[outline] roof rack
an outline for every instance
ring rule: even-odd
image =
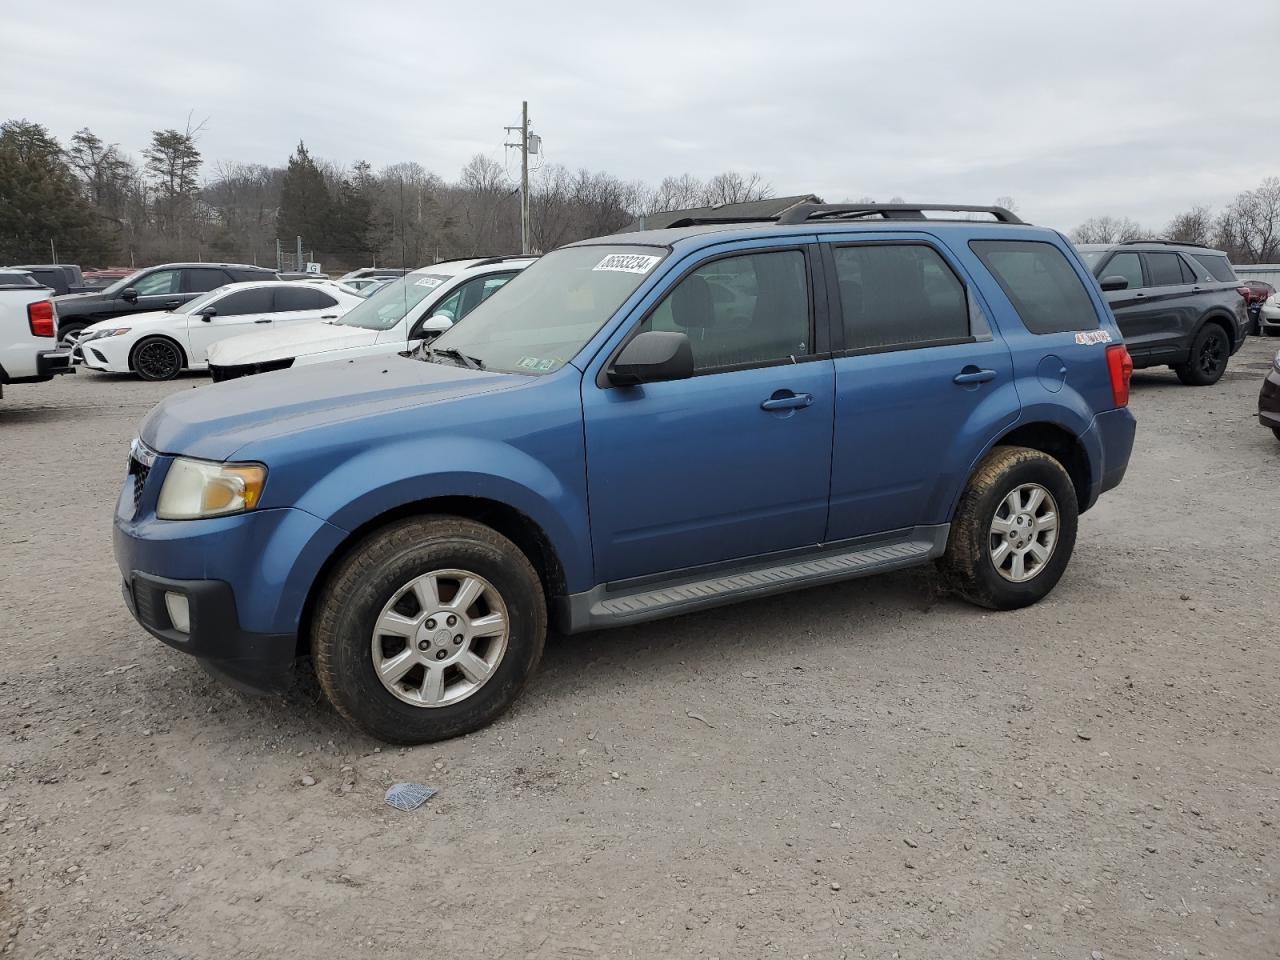
[[[887,220],[913,220],[934,219],[925,216],[925,211],[976,213],[990,214],[997,222],[1020,225],[1024,222],[1009,210],[998,206],[942,204],[890,203],[867,203],[863,204],[800,204],[783,213],[776,221],[780,224],[799,224],[814,220],[833,219],[846,220],[878,215]]]
[[[512,260],[531,259],[537,259],[538,255],[534,254],[512,254],[486,258],[478,261],[471,266],[477,267],[497,264]]]
[[[1214,249],[1197,243],[1163,239],[1134,239],[1119,241],[1118,245],[1139,245],[1143,244],[1164,245],[1191,247],[1202,249]]]

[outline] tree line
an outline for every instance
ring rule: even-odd
[[[297,236],[303,237],[304,251],[332,269],[370,265],[419,266],[442,258],[519,253],[520,218],[517,185],[503,166],[485,155],[473,156],[453,182],[413,162],[395,163],[377,171],[362,160],[347,168],[314,156],[301,141],[284,167],[243,163],[216,164],[207,177],[199,144],[201,125],[155,131],[138,159],[84,127],[63,146],[43,125],[23,119],[0,124],[0,262],[43,262],[52,258],[89,265],[136,265],[189,260],[248,262],[275,266],[277,237],[291,253]],[[544,251],[575,240],[614,232],[643,215],[662,210],[768,198],[772,187],[758,176],[728,171],[705,181],[688,174],[666,178],[655,187],[598,172],[548,165],[535,172],[530,187],[531,245]]]

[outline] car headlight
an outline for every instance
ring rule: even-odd
[[[109,329],[94,331],[81,337],[79,342],[83,342],[130,333],[130,328],[115,328]]]
[[[1278,352],[1276,356],[1273,360],[1273,366],[1276,371],[1280,373],[1280,352]]]
[[[253,463],[217,463],[179,457],[174,460],[165,477],[158,500],[157,517],[168,520],[207,518],[253,510],[260,501],[267,473],[265,465]]]

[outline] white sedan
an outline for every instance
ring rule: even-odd
[[[308,364],[404,352],[439,335],[502,287],[534,260],[526,255],[442,262],[413,272],[378,289],[350,313],[337,320],[277,327],[227,340],[209,351],[209,369],[215,382]]]
[[[215,343],[251,330],[286,329],[300,322],[337,319],[365,300],[337,283],[304,281],[264,281],[227,284],[169,311],[139,313],[98,322],[85,328],[73,350],[73,360],[93,370],[123,373],[132,372],[147,380],[160,381],[175,378],[184,369],[202,370],[208,367],[208,349]]]

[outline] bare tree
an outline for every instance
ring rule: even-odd
[[[729,203],[749,202],[770,198],[773,194],[772,187],[755,173],[745,176],[735,171],[726,171],[713,177],[706,183],[704,191],[704,202],[708,207]]]
[[[1219,217],[1215,224],[1215,244],[1227,251],[1236,263],[1268,263],[1280,259],[1280,178],[1271,177],[1264,180],[1258,188],[1240,193]]]
[[[1083,244],[1092,243],[1117,243],[1139,239],[1147,235],[1147,231],[1134,221],[1128,218],[1118,218],[1110,216],[1096,216],[1085,221],[1072,231],[1071,236],[1074,242]]]
[[[1210,244],[1214,222],[1210,209],[1206,206],[1195,206],[1190,210],[1177,214],[1170,222],[1163,232],[1162,238],[1176,242],[1206,246]]]

